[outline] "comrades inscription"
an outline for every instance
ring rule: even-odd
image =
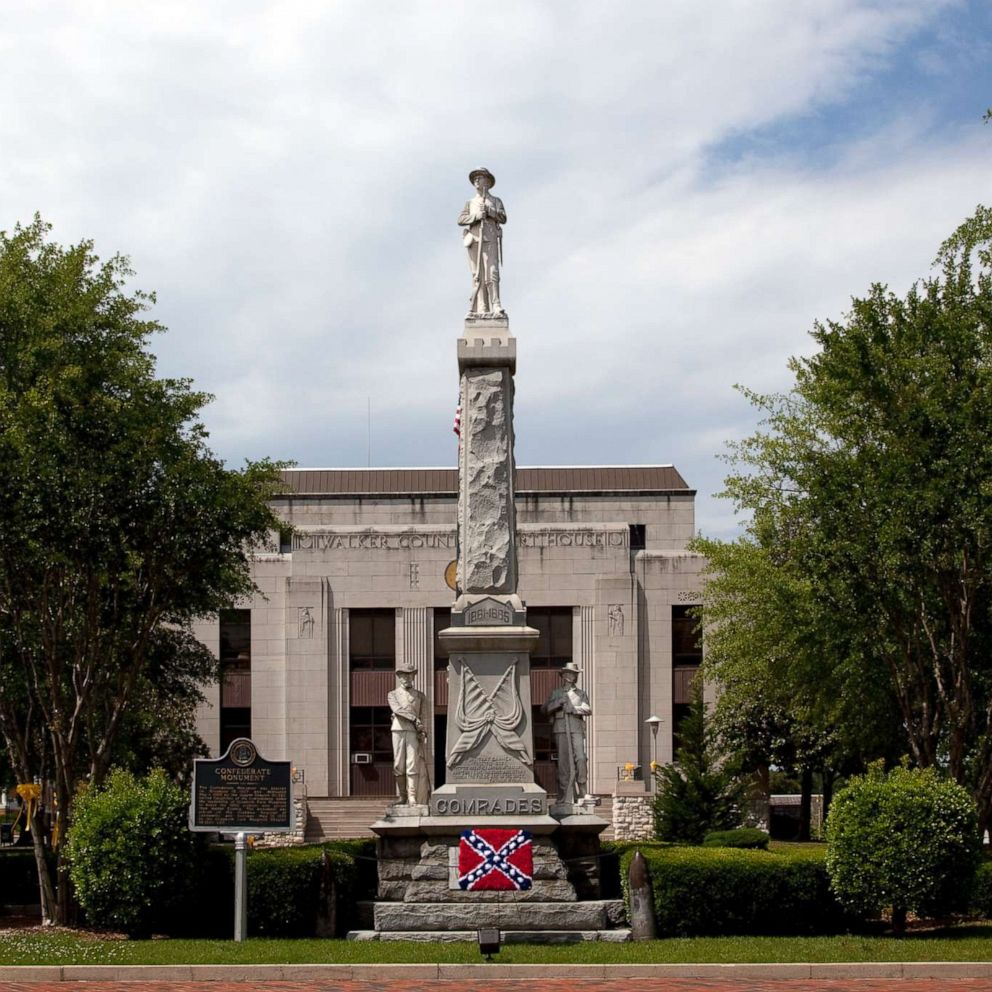
[[[434,796],[431,800],[430,806],[431,816],[460,816],[545,815],[549,811],[546,796],[498,797],[493,798],[452,796],[448,797]]]

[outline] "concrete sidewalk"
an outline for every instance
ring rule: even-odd
[[[237,984],[288,983],[303,986],[313,983],[340,982],[376,983],[413,981],[467,983],[466,988],[480,988],[479,982],[525,981],[530,987],[567,988],[591,982],[596,986],[633,979],[694,979],[728,986],[764,981],[821,983],[837,981],[882,982],[881,988],[896,982],[901,990],[943,987],[932,982],[967,981],[968,988],[992,988],[992,961],[988,962],[924,962],[732,964],[588,964],[572,965],[516,964],[274,964],[252,965],[122,965],[0,966],[0,992],[25,984],[55,985],[68,982],[129,983],[218,983]]]

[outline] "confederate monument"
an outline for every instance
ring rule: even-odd
[[[531,686],[530,657],[540,633],[527,624],[526,607],[518,594],[513,411],[516,347],[500,297],[501,226],[507,219],[502,202],[488,193],[496,180],[487,168],[469,173],[477,192],[459,215],[473,276],[473,294],[457,347],[461,410],[455,594],[450,627],[437,635],[449,654],[444,782],[431,790],[427,807],[420,787],[427,781],[424,725],[432,725],[405,669],[396,669],[401,688],[389,694],[399,799],[371,829],[378,835],[379,898],[374,905],[374,929],[350,934],[359,939],[475,939],[476,927],[500,927],[506,940],[626,939],[628,931],[617,929],[623,902],[599,899],[599,834],[608,823],[594,814],[594,800],[587,796],[584,721],[591,711],[587,694],[577,688],[575,665],[563,672],[563,686],[552,693],[546,708],[555,714],[560,763],[558,802],[549,808],[547,792],[535,781],[532,712]]]

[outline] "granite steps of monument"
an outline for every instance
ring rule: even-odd
[[[413,903],[457,903],[498,902],[502,904],[541,902],[577,903],[577,896],[571,883],[564,879],[549,880],[535,880],[530,889],[516,892],[484,891],[468,891],[444,889],[429,881],[379,881],[378,896],[382,901]]]
[[[525,902],[513,901],[404,903],[398,902],[376,902],[374,906],[373,926],[377,932],[447,932],[457,928],[497,927],[503,931],[603,931],[621,928],[625,920],[622,900],[591,900],[579,902]]]
[[[595,941],[617,943],[631,941],[631,930],[624,928],[601,930],[501,930],[501,941],[505,944],[522,943],[567,944]],[[477,930],[413,931],[395,931],[383,932],[369,929],[349,931],[346,939],[359,941],[470,942],[475,943],[477,939]]]

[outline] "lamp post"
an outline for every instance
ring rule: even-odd
[[[660,717],[653,715],[645,720],[645,723],[650,726],[652,734],[652,760],[651,764],[652,778],[653,783],[655,770],[657,767],[657,744],[658,732],[662,721]]]

